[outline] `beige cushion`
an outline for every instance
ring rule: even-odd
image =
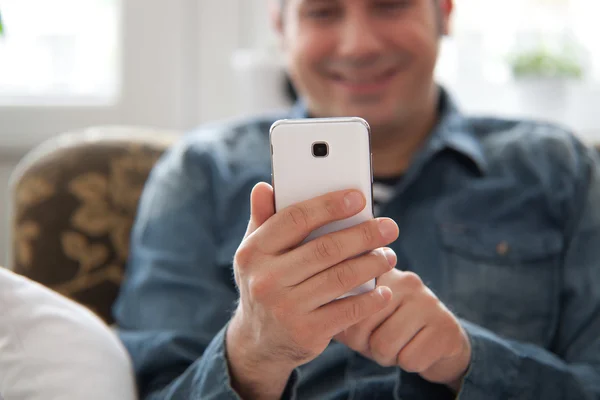
[[[136,400],[134,376],[128,354],[114,333],[96,316],[86,308],[38,284],[0,267],[0,394],[7,400],[72,400],[76,399],[97,400],[117,399],[122,400]]]

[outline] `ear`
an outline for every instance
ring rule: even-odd
[[[279,36],[283,35],[283,11],[282,6],[280,0],[269,0],[269,15],[272,27]]]
[[[450,34],[450,22],[451,18],[454,8],[454,0],[441,0],[439,5],[440,9],[440,30],[442,35],[446,36]]]

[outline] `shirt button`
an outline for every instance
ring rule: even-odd
[[[509,245],[506,241],[502,241],[497,245],[496,250],[497,254],[504,256],[508,254],[509,250]]]

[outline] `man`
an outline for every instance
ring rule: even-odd
[[[460,114],[447,94],[435,85],[433,78],[440,36],[447,33],[453,0],[284,0],[272,14],[288,61],[290,75],[303,100],[289,114],[204,128],[173,148],[156,167],[145,190],[133,236],[128,276],[115,310],[123,341],[132,353],[143,399],[348,399],[509,399],[600,399],[600,175],[594,154],[563,130],[546,124],[468,118]],[[329,194],[274,213],[272,188],[264,182],[270,179],[268,129],[278,117],[362,116],[371,123],[378,215],[387,216],[301,245],[309,232],[326,223],[355,214],[365,206],[363,195],[350,190]],[[378,288],[370,293],[335,301],[340,294],[377,276]]]

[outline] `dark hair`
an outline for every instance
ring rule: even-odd
[[[289,75],[287,73],[285,76],[284,86],[285,93],[290,102],[295,103],[299,98],[299,96]],[[285,0],[280,0],[283,1]]]
[[[437,25],[441,35],[443,27],[443,20],[441,11],[439,7],[436,7],[435,6],[437,21]],[[282,12],[285,6],[286,0],[279,0],[280,7]],[[435,3],[439,6],[440,2],[440,0],[432,0],[433,3]]]
[[[279,2],[281,6],[285,6],[284,5],[286,1],[287,0],[280,0]],[[439,4],[439,0],[433,0],[433,2],[438,2]]]

